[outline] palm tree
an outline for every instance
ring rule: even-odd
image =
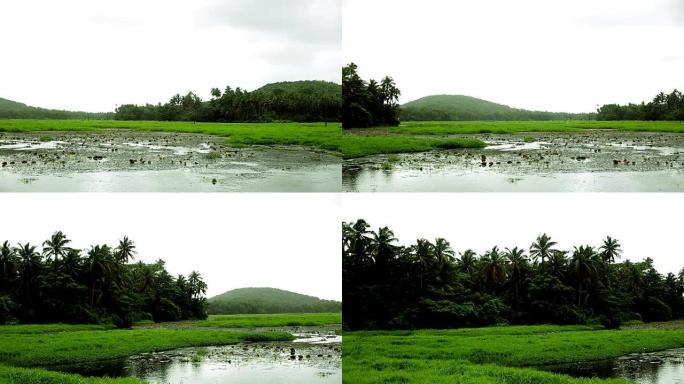
[[[494,246],[491,250],[486,253],[481,259],[483,266],[482,271],[484,275],[485,281],[488,286],[499,286],[506,280],[506,265],[505,260],[498,248],[498,246]]]
[[[19,261],[18,269],[23,294],[26,301],[29,305],[32,301],[32,287],[34,286],[35,280],[39,275],[42,264],[41,256],[36,250],[37,247],[27,243],[23,245],[19,244],[16,250]]]
[[[412,246],[415,258],[419,268],[419,286],[422,290],[423,286],[424,273],[430,269],[433,261],[434,249],[434,245],[429,241],[425,239],[417,239],[416,244]]]
[[[90,286],[91,290],[90,303],[92,307],[95,303],[95,296],[96,288],[99,283],[100,287],[104,281],[108,278],[112,271],[112,267],[110,258],[111,254],[110,248],[106,245],[96,245],[91,247],[87,253],[86,262],[86,267],[90,280]]]
[[[543,266],[546,259],[548,259],[554,250],[553,248],[557,243],[551,240],[551,238],[544,233],[540,236],[538,236],[535,242],[531,245],[530,250],[530,255],[536,263],[539,259],[542,266]]]
[[[190,288],[193,298],[197,298],[206,293],[207,288],[207,284],[203,280],[200,274],[196,271],[192,271],[188,278],[188,284]]]
[[[133,242],[125,235],[119,242],[118,246],[115,250],[115,254],[117,263],[122,264],[127,264],[131,260],[135,260],[134,256],[136,253],[135,249],[136,247]]]
[[[50,257],[55,263],[67,253],[69,249],[66,245],[72,241],[64,235],[62,231],[57,231],[52,234],[51,238],[43,242],[43,254],[49,261]]]
[[[396,255],[396,247],[392,244],[398,240],[394,237],[394,233],[387,227],[381,227],[376,234],[376,232],[371,232],[372,236],[370,246],[375,263],[383,269]]]
[[[622,254],[621,246],[617,240],[607,236],[603,243],[604,244],[600,247],[602,260],[607,263],[614,263],[616,258],[620,258],[621,252]]]
[[[351,260],[353,264],[363,263],[368,261],[369,255],[368,249],[370,238],[369,226],[365,220],[359,219],[352,225],[343,222],[343,240],[347,240],[343,242],[343,254],[347,255]]]
[[[519,293],[521,285],[526,278],[527,273],[529,269],[529,264],[527,258],[524,253],[524,250],[515,247],[511,249],[506,248],[505,255],[508,261],[509,269],[509,281],[514,288],[515,305],[517,306],[519,299]]]
[[[473,276],[476,270],[477,256],[475,252],[471,249],[467,249],[462,253],[457,261],[457,269],[461,272],[466,274],[471,277]]]
[[[9,289],[9,285],[14,279],[16,275],[17,271],[17,262],[16,254],[15,250],[11,247],[9,241],[5,241],[0,248],[0,292],[4,291]]]
[[[567,251],[553,250],[547,264],[546,268],[547,272],[559,279],[564,278],[566,272],[567,262]]]
[[[447,283],[448,277],[452,272],[452,268],[455,254],[449,242],[443,238],[437,238],[435,241],[433,250],[437,269],[437,276],[442,287]]]
[[[597,254],[592,246],[581,246],[578,248],[575,246],[570,264],[571,271],[576,275],[578,283],[578,306],[582,307],[583,284],[585,281],[593,279],[596,275],[597,271]]]

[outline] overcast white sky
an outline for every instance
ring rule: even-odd
[[[432,240],[437,237],[445,237],[456,251],[461,252],[469,248],[481,253],[495,245],[511,248],[517,246],[527,250],[539,234],[546,233],[558,242],[558,249],[566,249],[585,244],[600,246],[607,235],[618,239],[624,251],[622,258],[637,261],[649,257],[653,258],[657,269],[662,273],[678,273],[684,266],[684,258],[679,243],[682,237],[681,220],[684,215],[684,194],[635,194],[585,193],[558,194],[490,193],[482,194],[458,193],[436,194],[389,193],[379,198],[373,194],[343,194],[343,218],[348,222],[364,217],[376,232],[380,226],[389,226],[403,245],[407,245],[422,237]]]
[[[336,194],[139,194],[116,193],[54,194],[3,194],[0,227],[0,241],[29,242],[39,245],[56,230],[63,230],[73,241],[72,246],[82,249],[94,244],[107,243],[114,247],[125,234],[137,245],[138,259],[148,263],[163,258],[171,275],[188,274],[194,269],[201,273],[209,287],[208,297],[234,288],[249,287],[274,287],[328,299],[341,300],[340,196]]]
[[[0,97],[48,108],[94,111],[113,111],[116,104],[128,103],[165,102],[174,94],[192,90],[207,99],[212,86],[223,89],[227,85],[253,90],[269,82],[312,79],[340,82],[341,44],[340,0],[68,0],[58,2],[49,0],[1,0],[0,5],[0,35],[2,39],[2,58],[0,62]]]
[[[393,76],[402,92],[401,103],[432,94],[463,94],[526,109],[576,112],[593,112],[598,104],[637,102],[650,99],[658,92],[684,88],[684,1],[679,0],[425,0],[343,0],[343,55],[345,63],[352,61],[359,65],[362,76],[378,79],[387,74]]]

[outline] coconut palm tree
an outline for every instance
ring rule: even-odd
[[[90,303],[91,306],[95,305],[96,300],[95,293],[98,286],[102,286],[104,282],[110,275],[112,271],[111,249],[106,245],[96,245],[91,247],[87,254],[85,265],[90,281],[90,290],[91,288]]]
[[[67,245],[71,242],[62,231],[57,231],[52,234],[51,238],[43,242],[43,254],[48,260],[52,259],[55,264],[68,252],[69,248]]]
[[[371,232],[371,238],[370,247],[373,259],[377,265],[383,268],[392,260],[393,260],[396,254],[396,247],[392,244],[397,241],[392,230],[387,227],[382,227],[376,232]]]
[[[497,287],[504,283],[506,279],[506,263],[505,259],[499,250],[498,246],[494,246],[492,249],[485,253],[485,254],[480,261],[483,264],[482,271],[486,284],[491,287]]]
[[[452,266],[453,268],[454,257],[455,253],[450,244],[445,238],[436,238],[433,249],[437,272],[437,277],[443,288],[453,271]]]
[[[206,293],[207,285],[203,280],[199,272],[193,270],[188,277],[188,284],[190,288],[193,298],[198,298]]]
[[[551,240],[551,238],[544,233],[540,236],[538,236],[535,242],[531,245],[530,250],[530,255],[535,262],[540,261],[540,264],[543,266],[546,259],[548,259],[554,250],[553,248],[557,243]]]
[[[128,264],[129,261],[135,259],[134,255],[136,254],[136,247],[133,242],[125,235],[119,242],[119,244],[115,250],[115,255],[117,263],[122,264]]]
[[[433,263],[434,251],[434,245],[429,241],[425,239],[417,239],[416,244],[412,246],[412,250],[419,269],[419,286],[422,290],[423,286],[424,275],[431,269]]]
[[[16,252],[17,256],[19,259],[18,271],[20,279],[22,291],[26,302],[31,304],[33,300],[33,286],[34,286],[42,268],[42,259],[40,255],[36,250],[37,247],[27,243],[23,245],[19,243]]]
[[[603,261],[607,263],[614,263],[616,259],[620,258],[621,252],[622,254],[621,246],[617,240],[607,236],[603,243],[603,244],[600,248],[601,253],[600,255]]]
[[[477,255],[472,249],[468,249],[461,253],[457,261],[457,269],[461,272],[466,274],[472,277],[476,270],[477,259]]]
[[[551,252],[551,256],[548,260],[548,263],[546,267],[546,272],[554,276],[559,279],[563,279],[565,277],[567,266],[567,251],[558,250],[554,250]]]
[[[505,248],[505,256],[508,261],[509,279],[509,283],[514,287],[514,296],[516,307],[519,301],[519,293],[529,271],[529,262],[523,250],[516,247],[512,249]]]
[[[10,245],[9,241],[4,241],[0,248],[0,291],[9,290],[9,285],[16,277],[18,260],[17,259],[15,250]]]
[[[592,246],[581,246],[579,248],[575,246],[570,263],[570,269],[576,276],[578,284],[578,306],[582,307],[583,285],[585,282],[589,282],[596,277],[598,266],[598,255]]]

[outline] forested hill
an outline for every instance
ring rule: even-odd
[[[294,292],[272,288],[242,288],[235,289],[213,297],[208,300],[208,305],[207,309],[209,314],[248,314],[271,313],[306,313],[341,312],[341,302],[321,299],[311,296],[300,294]]]
[[[113,117],[113,113],[92,113],[76,111],[69,111],[49,109],[29,106],[23,103],[18,102],[2,98],[0,98],[0,118],[27,119],[105,119]]]
[[[203,121],[208,122],[250,122],[295,121],[305,122],[318,121],[338,121],[340,117],[341,95],[341,85],[330,82],[309,80],[301,81],[271,83],[251,92],[240,88],[233,88],[229,86],[224,89],[212,88],[210,100],[203,100],[193,92],[189,92],[184,96],[177,94],[171,97],[167,103],[154,105],[150,104],[143,105],[125,104],[117,108],[115,118],[119,120]]]
[[[433,121],[468,120],[554,120],[577,119],[586,120],[594,118],[595,114],[588,113],[578,114],[555,112],[533,111],[518,109],[485,100],[463,95],[431,95],[406,103],[402,105],[400,115],[402,120]]]

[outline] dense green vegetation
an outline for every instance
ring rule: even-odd
[[[141,320],[168,321],[195,318],[206,318],[204,293],[207,287],[199,273],[193,271],[187,278],[181,275],[175,277],[166,272],[163,259],[151,264],[131,263],[136,253],[134,243],[125,236],[115,248],[105,244],[92,246],[84,251],[68,246],[71,241],[59,230],[42,244],[42,250],[28,243],[11,246],[8,240],[0,245],[0,324],[16,322],[29,323],[46,322],[93,323],[113,323],[119,327],[130,327],[133,322]]]
[[[342,315],[340,311],[335,313],[304,313],[282,314],[246,314],[236,315],[211,315],[205,320],[193,321],[191,325],[197,327],[228,328],[246,328],[269,327],[302,326],[341,325],[342,319]]]
[[[599,108],[597,118],[600,120],[671,120],[683,122],[684,118],[684,95],[676,89],[669,94],[661,92],[655,96],[651,102],[647,103],[633,104],[631,103],[627,105],[609,104],[604,105]]]
[[[628,383],[622,380],[576,379],[524,367],[530,367],[611,358],[634,352],[652,351],[684,346],[684,329],[640,329],[608,330],[594,329],[584,326],[544,326],[513,326],[466,329],[400,331],[370,331],[344,332],[343,379],[345,383],[381,383],[386,382],[421,383],[514,384],[532,383],[575,384],[589,384]]]
[[[29,106],[25,104],[1,98],[0,99],[0,119],[4,119],[8,118],[13,119],[109,119],[113,118],[113,113],[99,113],[79,112],[47,109]]]
[[[586,113],[580,114],[538,111],[533,111],[512,108],[508,106],[468,96],[458,95],[431,95],[406,103],[401,106],[400,116],[403,121],[450,121],[455,120],[464,121],[483,120],[514,121],[537,120],[589,120],[595,118],[595,114]]]
[[[447,240],[439,238],[433,242],[420,238],[411,246],[399,246],[393,232],[385,226],[374,232],[363,219],[352,223],[342,223],[344,329],[431,328],[444,328],[512,323],[517,324],[551,323],[562,324],[581,324],[599,322],[608,327],[617,327],[626,320],[662,321],[684,317],[684,270],[677,275],[670,273],[663,277],[655,268],[651,259],[638,262],[617,262],[622,252],[619,242],[608,236],[601,246],[579,245],[570,250],[557,249],[555,242],[545,234],[538,236],[527,251],[518,247],[501,249],[497,245],[480,255],[469,249],[457,255]]]
[[[380,83],[372,79],[368,81],[363,80],[358,73],[356,64],[351,63],[342,68],[342,122],[343,128],[356,128],[378,126],[395,126],[399,124],[399,119],[398,115],[399,109],[398,99],[400,95],[400,91],[391,77],[385,76]]]
[[[341,138],[341,129],[338,123],[202,123],[180,122],[129,121],[95,120],[0,120],[0,132],[29,132],[52,131],[94,131],[108,129],[124,129],[161,132],[196,133],[215,135],[225,137],[227,145],[235,146],[254,145],[299,145],[315,147],[332,151],[338,151]]]
[[[325,300],[310,296],[273,288],[238,288],[208,299],[207,312],[211,314],[265,314],[298,313],[337,312],[341,311],[341,303],[337,301]]]
[[[184,96],[176,94],[166,103],[140,105],[126,104],[119,106],[116,110],[114,118],[118,120],[200,121],[205,122],[255,122],[288,121],[308,122],[319,121],[339,121],[341,98],[341,89],[339,84],[322,81],[295,81],[269,84],[250,93],[238,87],[234,89],[229,86],[222,91],[216,87],[211,90],[212,99],[203,101],[191,91]]]

